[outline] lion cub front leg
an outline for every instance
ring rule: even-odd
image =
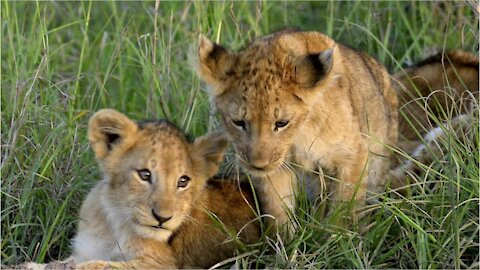
[[[123,262],[119,261],[104,261],[100,260],[92,261],[85,262],[77,265],[76,269],[82,270],[93,269],[97,270],[102,269],[177,269],[178,267],[173,259],[165,258],[147,258],[145,257]]]
[[[355,219],[355,213],[358,208],[364,205],[366,197],[366,192],[368,185],[368,167],[367,160],[368,154],[359,154],[353,163],[345,163],[337,169],[339,182],[337,184],[336,192],[334,195],[334,200],[337,205],[343,203],[347,203],[354,199],[354,208],[351,216]]]
[[[76,269],[83,270],[91,269],[95,270],[102,269],[106,269],[114,266],[111,266],[111,263],[115,263],[113,262],[98,260],[94,260],[96,261],[88,261],[83,263],[77,264]]]
[[[281,169],[279,169],[274,173],[265,177],[257,178],[255,180],[255,185],[257,188],[259,196],[261,200],[263,212],[272,216],[276,219],[267,218],[267,226],[275,225],[274,229],[279,227],[286,224],[288,226],[290,233],[294,233],[294,228],[288,214],[289,212],[293,212],[295,207],[294,194],[294,188],[296,181],[296,177],[294,173]]]
[[[130,260],[118,261],[93,260],[77,264],[77,269],[151,269],[174,269],[178,268],[175,255],[171,249],[166,243],[159,245],[149,245],[148,241],[141,242],[141,241],[135,244],[144,249],[144,252],[139,252],[140,255]]]

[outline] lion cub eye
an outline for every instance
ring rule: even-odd
[[[246,125],[245,121],[241,120],[232,120],[233,124],[238,127],[242,129],[242,130],[246,130]]]
[[[138,176],[144,181],[151,182],[151,172],[147,169],[140,169],[142,170],[137,170]]]
[[[282,120],[275,122],[275,131],[276,131],[288,125],[289,123],[289,121],[287,120]]]
[[[185,175],[184,175],[180,177],[177,183],[177,188],[186,188],[188,185],[191,179],[191,178]]]

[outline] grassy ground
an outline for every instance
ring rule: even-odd
[[[393,73],[404,65],[420,59],[427,49],[436,47],[458,48],[476,52],[478,46],[478,20],[470,4],[466,2],[405,2],[401,1],[349,2],[326,1],[322,2],[161,2],[157,8],[154,2],[11,2],[1,1],[1,103],[2,109],[1,132],[1,259],[3,264],[31,261],[43,262],[67,257],[69,253],[69,240],[74,232],[79,205],[91,186],[101,177],[86,139],[86,122],[94,111],[108,107],[127,113],[132,118],[168,118],[192,134],[201,135],[208,130],[208,100],[189,60],[194,53],[198,34],[203,33],[236,50],[253,38],[287,26],[323,32],[346,44],[366,51],[382,61]],[[296,217],[301,226],[293,240],[286,242],[276,239],[266,240],[263,245],[251,248],[250,253],[238,258],[238,263],[243,267],[305,268],[479,268],[479,236],[479,156],[477,135],[473,141],[459,142],[454,138],[448,142],[449,150],[446,162],[434,164],[421,180],[436,181],[431,185],[416,185],[408,199],[388,193],[366,222],[373,224],[365,234],[337,229],[328,219],[312,218],[319,212],[303,199]]]

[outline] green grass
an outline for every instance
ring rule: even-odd
[[[74,232],[79,205],[89,189],[101,176],[86,138],[86,124],[92,113],[101,108],[114,108],[136,119],[167,118],[197,137],[217,125],[217,121],[210,121],[208,99],[203,91],[205,87],[196,75],[191,59],[195,53],[198,34],[203,33],[233,49],[240,48],[254,38],[288,26],[324,32],[341,42],[366,51],[381,61],[393,72],[421,58],[426,50],[432,48],[461,48],[471,52],[478,49],[478,19],[468,2],[419,2],[411,1],[339,2],[335,1],[313,2],[264,1],[248,2],[161,2],[156,11],[155,2],[1,2],[2,37],[1,42],[1,223],[1,260],[3,264],[31,261],[42,262],[66,258],[70,253],[69,240]],[[431,170],[422,176],[427,184],[416,184],[407,198],[389,192],[364,221],[372,226],[364,233],[337,228],[331,218],[321,218],[324,205],[316,206],[301,198],[296,215],[300,227],[292,241],[270,238],[236,259],[240,267],[296,268],[479,268],[479,234],[479,137],[477,131],[472,140],[465,141],[453,139],[446,143],[449,150],[445,162],[434,162]],[[474,130],[478,131],[478,122],[474,121]]]

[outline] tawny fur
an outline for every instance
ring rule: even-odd
[[[179,130],[166,122],[135,123],[119,112],[107,109],[97,112],[91,119],[89,125],[89,139],[105,178],[93,188],[81,207],[78,231],[73,241],[73,258],[81,269],[103,268],[105,267],[146,269],[196,267],[206,268],[235,255],[236,242],[226,233],[215,226],[209,213],[213,213],[225,226],[227,230],[235,235],[239,231],[239,239],[245,243],[251,243],[259,239],[260,230],[256,215],[250,205],[254,205],[252,192],[245,186],[240,187],[234,181],[224,180],[209,180],[217,171],[227,144],[226,137],[220,132],[208,134],[190,143]],[[151,173],[150,181],[141,180],[138,171],[148,169]],[[177,187],[179,179],[183,176],[187,176],[191,179],[186,187]],[[172,217],[162,224],[153,216],[154,211],[159,217]]]
[[[407,184],[407,177],[412,174],[418,174],[421,170],[421,164],[428,165],[435,159],[440,160],[450,150],[446,149],[447,140],[452,139],[462,141],[470,137],[475,116],[474,110],[478,110],[479,84],[479,57],[467,51],[455,50],[438,53],[394,75],[395,86],[399,99],[399,140],[398,147],[401,151],[393,161],[394,168],[391,173],[392,188],[399,189]],[[412,158],[404,158],[406,153]],[[451,121],[443,122],[451,117]]]
[[[436,126],[436,123],[446,120],[446,116],[459,115],[473,110],[479,97],[479,57],[466,51],[456,50],[451,51],[441,52],[430,57],[411,67],[399,72],[394,75],[394,84],[399,100],[399,148],[409,153],[419,146],[420,138]]]
[[[199,52],[199,74],[212,88],[211,94],[235,149],[238,160],[247,171],[257,177],[259,189],[263,193],[264,211],[274,215],[282,224],[288,220],[283,204],[292,209],[294,204],[292,195],[296,181],[294,173],[284,164],[293,160],[305,169],[315,169],[319,167],[339,179],[334,196],[336,201],[348,201],[354,198],[361,204],[365,199],[367,188],[375,193],[383,191],[389,167],[390,152],[388,147],[397,143],[397,100],[395,92],[391,85],[391,78],[383,66],[367,54],[353,50],[318,32],[302,32],[287,30],[257,40],[238,52],[233,53],[204,37],[200,37]],[[284,127],[277,128],[275,123],[289,121]]]
[[[428,132],[432,127],[432,118],[429,113],[441,120],[445,118],[444,112],[452,111],[457,114],[464,113],[472,109],[471,106],[472,101],[478,100],[479,90],[479,57],[469,52],[458,50],[441,52],[426,59],[415,65],[393,75],[396,82],[394,85],[399,99],[399,108],[401,115],[399,119],[399,133],[402,139],[414,139],[418,138],[418,133],[422,135]]]

